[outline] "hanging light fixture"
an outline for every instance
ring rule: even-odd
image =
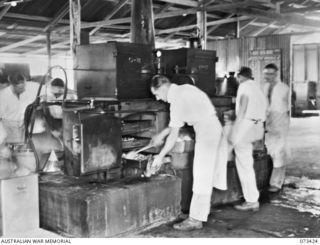
[[[4,5],[9,5],[13,7],[17,6],[18,3],[27,2],[24,0],[10,0],[12,1],[8,1],[1,3]]]

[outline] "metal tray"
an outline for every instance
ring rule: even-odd
[[[141,148],[147,145],[150,141],[150,139],[148,138],[135,136],[131,136],[127,135],[129,136],[124,136],[130,138],[134,138],[134,140],[130,141],[124,141],[124,137],[123,136],[122,139],[122,150],[126,151],[127,150],[133,150],[131,149]]]

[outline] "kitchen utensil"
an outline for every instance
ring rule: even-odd
[[[128,152],[125,156],[126,159],[134,159],[137,154],[148,149],[152,148],[153,146],[153,144],[150,144],[149,142],[149,144],[140,149],[136,151],[132,151]]]

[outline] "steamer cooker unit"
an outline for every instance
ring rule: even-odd
[[[126,99],[138,99],[151,98],[151,94],[149,88],[149,82],[154,73],[152,58],[152,51],[151,46],[142,44],[111,42],[103,44],[77,45],[74,72],[75,79],[77,83],[77,90],[79,99],[83,99],[108,100],[117,99],[121,100]]]
[[[187,83],[192,84],[196,86],[205,92],[211,97],[216,96],[215,72],[215,68],[217,60],[216,51],[211,50],[207,50],[184,48],[179,49],[171,50],[158,50],[155,52],[156,56],[156,65],[158,73],[163,74],[167,76],[175,83],[179,84],[183,84]]]

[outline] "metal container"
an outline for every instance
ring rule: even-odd
[[[193,49],[183,48],[180,49],[170,50],[161,50],[162,56],[161,54],[160,61],[161,69],[165,75],[172,79],[172,82],[179,84],[183,83],[187,80],[183,75],[187,75],[192,77],[188,80],[205,92],[210,96],[214,96],[216,94],[215,71],[215,64],[217,60],[216,51],[210,50]]]
[[[111,112],[92,109],[93,110],[77,110],[75,109],[71,111],[69,110],[63,112],[63,138],[65,149],[65,171],[67,175],[78,176],[114,168],[120,166],[121,158],[121,126],[120,119],[116,118]]]
[[[149,83],[154,72],[152,60],[152,50],[150,45],[130,43],[110,42],[102,44],[77,45],[74,69],[74,75],[77,86],[77,91],[79,99],[87,98],[106,99],[134,99],[151,98]]]
[[[38,174],[32,174],[27,176],[15,178],[0,180],[0,197],[1,202],[0,227],[0,232],[1,236],[16,236],[20,233],[22,234],[29,230],[34,230],[39,228],[39,202],[38,179]]]

